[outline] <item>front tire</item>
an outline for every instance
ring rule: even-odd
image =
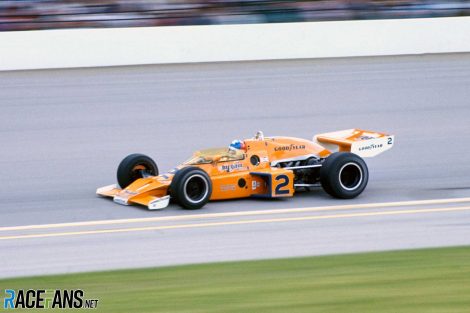
[[[210,199],[212,191],[212,183],[207,173],[198,167],[185,167],[176,172],[171,184],[170,189],[171,196],[175,201],[185,209],[193,210],[202,208]]]
[[[141,154],[131,154],[122,160],[118,167],[117,174],[117,180],[121,188],[124,189],[136,180],[148,176],[157,176],[159,173],[158,168],[155,162],[149,157],[145,155]]]
[[[336,152],[327,157],[320,170],[320,180],[323,188],[327,193],[336,198],[347,199],[355,198],[363,192],[367,185],[369,176],[367,166],[363,159],[355,154],[346,152]]]

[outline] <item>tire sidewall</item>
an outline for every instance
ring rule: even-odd
[[[330,155],[325,161],[320,171],[320,178],[322,186],[326,192],[335,197],[345,199],[355,198],[363,192],[367,185],[369,176],[367,166],[363,159],[356,154],[345,152],[337,152]],[[340,176],[341,170],[347,165],[353,165],[358,167],[362,175],[361,180],[355,188],[350,190],[341,184]]]
[[[212,192],[212,183],[210,178],[207,173],[203,170],[197,167],[189,166],[191,167],[185,167],[176,172],[174,177],[170,186],[170,193],[173,199],[181,206],[185,209],[194,210],[202,208],[210,199]],[[200,178],[204,181],[206,189],[204,195],[200,200],[196,202],[190,199],[186,192],[186,188],[187,184],[191,179],[196,177]]]
[[[119,165],[117,171],[117,180],[119,185],[124,189],[140,177],[135,175],[134,168],[139,165],[143,165],[146,169],[151,175],[156,176],[159,174],[158,168],[156,164],[153,159],[145,155],[141,154],[131,154],[122,160]]]

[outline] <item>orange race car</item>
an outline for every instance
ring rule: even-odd
[[[243,141],[235,140],[226,148],[220,148],[197,151],[190,159],[169,172],[159,175],[158,167],[150,157],[140,154],[132,154],[123,159],[117,169],[117,180],[120,188],[116,185],[105,186],[96,190],[99,195],[113,198],[114,202],[125,205],[134,204],[144,205],[151,210],[167,208],[171,197],[185,209],[200,209],[210,200],[217,200],[250,197],[275,198],[282,197],[292,197],[296,190],[309,188],[321,185],[326,192],[335,197],[347,199],[357,197],[365,188],[368,181],[368,169],[362,157],[372,157],[391,148],[394,143],[394,137],[383,133],[353,129],[315,135],[313,141],[290,137],[264,137],[262,132],[258,132],[255,137]]]

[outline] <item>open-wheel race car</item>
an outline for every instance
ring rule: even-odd
[[[368,168],[362,157],[372,157],[391,148],[394,143],[394,137],[383,133],[353,129],[317,135],[311,140],[289,137],[264,137],[263,132],[258,132],[254,138],[233,141],[229,147],[203,150],[195,152],[191,158],[167,173],[160,174],[157,165],[150,157],[140,154],[132,154],[123,159],[117,168],[117,177],[118,185],[110,185],[96,189],[98,195],[113,198],[114,202],[125,205],[134,204],[145,205],[149,210],[162,209],[168,206],[170,198],[186,209],[200,209],[210,200],[218,200],[251,197],[271,198],[292,197],[296,191],[318,186],[322,186],[325,191],[333,197],[347,199],[356,197],[363,192],[368,182]]]

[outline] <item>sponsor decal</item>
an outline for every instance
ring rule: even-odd
[[[3,303],[3,307],[5,310],[12,309],[97,309],[99,300],[97,299],[87,299],[83,290],[79,289],[64,290],[60,289],[27,289],[29,290],[21,289],[17,290],[11,289],[5,289],[5,295]]]
[[[274,151],[287,151],[298,150],[305,149],[305,145],[301,145],[289,144],[291,145],[279,146],[274,148]]]
[[[219,166],[219,171],[228,172],[234,171],[235,170],[239,170],[243,168],[243,164],[239,163],[231,163],[233,164],[228,164]]]
[[[383,144],[369,144],[371,145],[361,147],[357,150],[362,151],[370,150],[377,149],[384,147],[383,146]]]
[[[232,184],[228,184],[224,185],[220,185],[222,186],[220,187],[221,191],[225,192],[228,191],[233,191],[237,188],[234,187],[236,186]]]
[[[257,188],[261,186],[260,182],[254,181],[252,181],[252,190],[256,190]]]
[[[368,140],[376,138],[374,137],[369,136],[365,135],[362,135],[364,136],[360,136],[359,139],[360,140]]]
[[[260,162],[261,160],[261,163],[269,162],[269,158],[266,156],[262,157],[261,156]]]

